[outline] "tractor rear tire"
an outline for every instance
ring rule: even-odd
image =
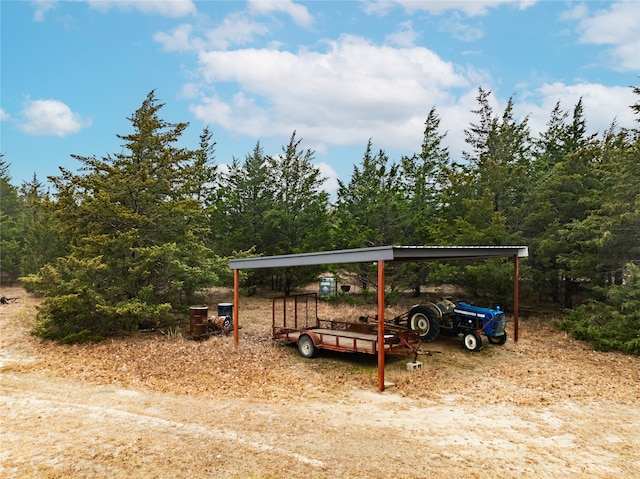
[[[300,353],[303,357],[308,358],[313,358],[316,353],[316,347],[312,339],[309,335],[305,334],[298,339],[297,345]]]
[[[409,312],[407,323],[409,328],[418,332],[422,340],[427,342],[435,339],[440,334],[440,320],[436,313],[427,306],[418,305],[412,308]]]
[[[480,335],[475,331],[471,331],[464,334],[463,339],[463,344],[465,348],[469,351],[476,352],[481,350],[483,346],[482,343],[482,339]]]

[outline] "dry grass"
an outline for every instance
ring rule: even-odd
[[[419,372],[406,372],[407,357],[387,357],[385,376],[397,385],[377,394],[377,360],[374,356],[325,352],[310,361],[301,357],[296,349],[270,340],[271,302],[263,297],[241,298],[240,343],[235,346],[232,336],[221,335],[197,342],[185,338],[185,331],[139,333],[94,344],[65,346],[41,341],[29,335],[38,301],[16,288],[2,294],[21,297],[18,303],[0,306],[0,436],[4,441],[0,460],[0,477],[33,478],[275,478],[348,478],[485,477],[528,479],[543,477],[622,479],[640,477],[640,438],[636,430],[640,417],[640,358],[593,351],[552,328],[553,315],[522,319],[520,342],[509,340],[504,347],[488,345],[480,354],[466,353],[459,341],[443,338],[432,345],[443,353],[418,358],[425,364]],[[319,314],[323,318],[354,319],[363,314],[375,315],[375,304],[357,307],[322,303]],[[215,290],[206,298],[209,305],[230,301],[230,290]],[[386,310],[389,318],[404,311],[415,300],[406,297],[405,304]]]
[[[185,339],[187,331],[164,334],[160,332],[140,333],[99,343],[67,346],[27,339],[28,347],[35,350],[34,362],[20,366],[27,370],[101,383],[195,396],[220,396],[258,400],[291,398],[303,394],[335,393],[353,388],[375,389],[377,384],[377,358],[370,355],[321,352],[317,358],[306,360],[300,357],[295,347],[270,340],[271,300],[263,297],[242,297],[240,307],[240,340],[237,346],[231,336],[222,335],[199,341]],[[554,399],[605,399],[628,404],[640,397],[640,358],[614,353],[594,352],[582,343],[553,328],[554,315],[541,318],[521,319],[519,343],[508,341],[505,346],[486,345],[482,352],[474,354],[465,351],[457,339],[443,338],[427,345],[443,353],[418,357],[424,368],[418,372],[406,372],[405,364],[409,359],[405,356],[387,356],[385,376],[396,384],[394,391],[404,396],[434,398],[463,393],[487,402],[507,402],[521,405],[546,403]],[[375,314],[375,304],[361,306],[328,304],[323,302],[319,308],[319,317],[356,321],[361,314]],[[232,291],[217,289],[208,296],[212,311],[217,302],[228,302]],[[405,304],[388,308],[386,315],[392,317],[406,310],[415,299],[406,297]],[[23,310],[15,321],[25,325],[25,317],[34,315]],[[513,337],[512,328],[508,328],[509,336]]]

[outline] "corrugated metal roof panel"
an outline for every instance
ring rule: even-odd
[[[476,259],[511,256],[528,257],[528,246],[381,246],[376,247],[328,251],[263,257],[235,259],[230,260],[230,269],[251,269],[319,265],[374,262],[381,261],[413,261],[463,259]]]

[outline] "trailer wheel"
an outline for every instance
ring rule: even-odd
[[[303,357],[308,358],[312,358],[316,352],[316,348],[314,343],[312,339],[309,335],[304,335],[299,337],[297,345],[300,353]]]
[[[502,336],[496,337],[494,337],[488,336],[489,342],[492,344],[500,345],[504,345],[506,343],[507,339],[507,333],[505,332]]]
[[[435,313],[429,308],[425,306],[415,306],[410,310],[407,323],[409,328],[419,333],[420,336],[423,341],[431,341],[435,339],[440,332],[440,324],[439,319]]]
[[[471,331],[464,334],[463,339],[463,343],[465,348],[470,351],[476,352],[482,350],[482,340],[480,335],[475,331]]]

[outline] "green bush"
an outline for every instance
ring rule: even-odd
[[[564,321],[558,324],[559,328],[569,332],[577,339],[587,341],[597,350],[608,351],[621,351],[629,354],[640,355],[640,267],[630,263],[626,268],[624,276],[625,280],[623,285],[613,285],[598,289],[605,299],[601,301],[592,301],[575,309]]]

